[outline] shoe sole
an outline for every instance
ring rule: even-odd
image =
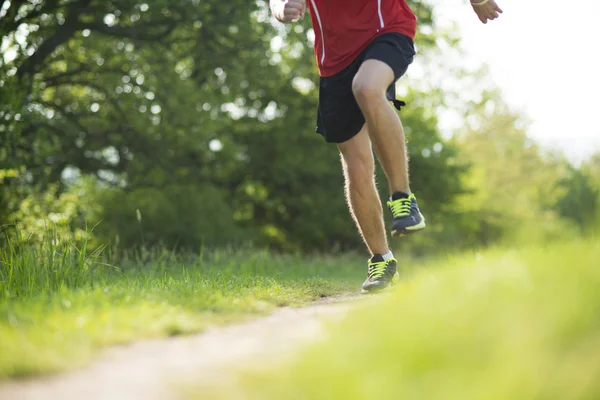
[[[392,237],[401,237],[409,235],[420,232],[426,228],[426,225],[424,221],[419,224],[409,228],[406,228],[402,230],[392,230],[391,233]]]
[[[393,286],[399,281],[399,274],[397,271],[396,273],[392,279],[392,283],[387,286],[383,288],[373,290],[369,290],[361,289],[361,294],[375,294],[384,292],[388,290]]]

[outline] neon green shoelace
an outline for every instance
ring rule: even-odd
[[[387,204],[391,211],[394,217],[402,217],[409,216],[411,211],[411,197],[407,198],[403,198],[393,201],[389,200]]]
[[[377,279],[384,275],[387,266],[385,261],[382,262],[370,263],[369,262],[368,271],[368,275],[369,279]]]

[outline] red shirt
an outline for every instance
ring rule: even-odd
[[[324,77],[333,75],[341,71],[351,63],[369,44],[378,35],[389,32],[397,32],[414,39],[416,28],[416,17],[405,0],[306,0],[309,7],[311,18],[315,33],[315,53],[320,75]]]

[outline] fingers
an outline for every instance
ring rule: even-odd
[[[493,20],[499,17],[499,14],[495,11],[493,9],[489,9],[487,12],[487,19],[489,20]]]
[[[287,6],[284,10],[284,18],[287,22],[288,21],[294,20],[300,18],[301,14],[301,10],[294,8],[288,8]]]
[[[486,11],[481,7],[475,8],[474,6],[474,10],[478,17],[480,21],[484,24],[486,24],[488,19],[488,15]]]
[[[304,1],[296,0],[288,0],[287,2],[286,0],[285,8],[294,9],[300,11],[304,9],[306,7],[306,3]]]
[[[503,13],[502,9],[500,9],[500,8],[494,0],[491,0],[489,3],[489,5],[492,10],[493,11],[500,14]]]
[[[288,0],[285,5],[284,10],[283,16],[286,21],[292,21],[301,18],[304,14],[306,9],[306,5],[305,1],[301,0]]]
[[[481,5],[471,3],[475,12],[482,23],[486,24],[488,20],[494,20],[498,18],[503,11],[497,5],[494,0],[493,0]]]
[[[491,8],[485,7],[488,5],[486,5],[475,10],[481,22],[485,24],[489,20],[493,20],[499,17],[499,15],[496,11]]]

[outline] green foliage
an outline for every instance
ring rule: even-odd
[[[0,228],[9,222],[9,215],[12,210],[16,209],[19,198],[23,196],[22,191],[18,191],[6,184],[15,178],[19,176],[19,171],[14,168],[8,168],[4,169],[0,168]],[[0,153],[2,153],[4,149],[0,149]]]
[[[206,382],[205,386],[197,389],[190,398],[215,399],[329,399],[333,400],[376,399],[592,399],[600,397],[600,321],[597,317],[600,300],[597,261],[600,257],[600,243],[591,241],[508,251],[504,249],[461,256],[440,262],[410,274],[393,292],[355,307],[343,321],[331,323],[323,339],[305,349],[294,359],[269,368],[241,365],[234,366],[233,385]]]
[[[22,238],[17,232],[15,241],[7,236],[6,246],[0,250],[0,301],[9,301],[13,299],[33,297],[56,292],[64,288],[94,287],[97,283],[96,274],[98,268],[111,267],[100,257],[102,248],[88,249],[88,243],[85,239],[78,241],[67,241],[59,235],[57,230],[52,231],[48,230],[46,236],[35,241],[28,238]]]
[[[577,234],[577,230],[573,228],[553,210],[562,192],[558,181],[565,176],[570,164],[565,160],[543,152],[526,134],[526,124],[522,115],[509,109],[502,101],[497,93],[487,93],[479,104],[474,105],[474,112],[469,116],[467,128],[456,139],[461,156],[472,165],[464,183],[470,192],[459,199],[460,210],[463,214],[462,223],[468,236],[464,239],[470,245],[482,244],[488,245],[503,240],[506,244],[517,243],[537,243],[555,239],[567,238]]]
[[[597,191],[600,187],[600,153],[597,153],[588,160],[582,165],[581,170],[587,177],[588,175],[591,184]],[[589,222],[593,224],[592,230],[595,235],[600,234],[600,194],[599,194],[596,201],[595,212],[595,219]]]
[[[101,242],[114,244],[126,248],[152,247],[167,244],[170,248],[197,249],[205,245],[212,247],[240,243],[244,238],[241,230],[235,223],[232,211],[225,200],[225,194],[216,187],[209,185],[201,187],[171,185],[160,189],[150,188],[141,188],[131,192],[115,191],[106,192],[104,198],[100,200],[103,208],[103,219],[95,230],[96,237]],[[116,231],[118,236],[111,237]]]
[[[26,234],[28,240],[32,239],[45,242],[47,234],[50,230],[54,232],[57,240],[70,237],[78,241],[90,238],[91,228],[85,225],[84,217],[97,215],[99,211],[99,206],[86,200],[84,187],[85,181],[81,181],[68,190],[59,194],[59,184],[55,183],[48,186],[47,191],[32,191],[21,199],[17,210],[10,215],[8,221],[18,221],[18,229]],[[6,225],[6,234],[13,234],[12,225]],[[16,242],[21,242],[24,238],[20,237]]]
[[[566,176],[558,182],[559,187],[565,192],[558,200],[556,204],[556,208],[559,214],[575,224],[582,234],[588,233],[596,227],[596,223],[598,202],[600,198],[600,187],[592,185],[592,177],[583,170],[570,167]]]

